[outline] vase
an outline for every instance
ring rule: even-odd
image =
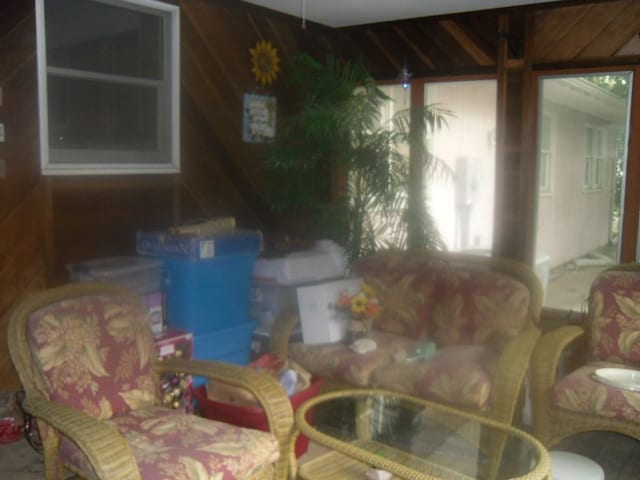
[[[371,332],[372,318],[368,317],[356,318],[351,317],[347,326],[347,330],[346,339],[348,344],[350,344],[357,340],[365,338],[369,338]]]

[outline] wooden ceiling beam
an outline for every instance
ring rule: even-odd
[[[366,34],[369,39],[379,50],[386,59],[391,63],[394,68],[398,72],[402,70],[403,66],[387,49],[374,32],[367,28]]]
[[[459,26],[454,20],[440,20],[439,23],[444,30],[448,32],[461,47],[481,66],[487,66],[495,64],[494,60],[472,39]]]
[[[394,25],[393,28],[394,31],[408,46],[420,59],[429,69],[434,69],[435,65],[431,59],[416,45],[398,25]]]

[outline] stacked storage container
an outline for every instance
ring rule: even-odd
[[[127,288],[142,298],[150,318],[153,333],[157,336],[162,335],[164,328],[164,303],[162,291],[162,268],[163,264],[161,260],[140,256],[117,256],[94,259],[81,263],[67,265],[71,281],[81,282],[94,280],[115,283]]]
[[[259,231],[231,229],[211,234],[174,234],[163,232],[137,232],[137,253],[156,256],[163,259],[163,283],[166,301],[167,323],[169,327],[188,331],[193,334],[194,349],[193,358],[218,360],[245,365],[249,362],[252,333],[257,323],[249,317],[249,302],[252,274],[255,262],[262,248],[262,236]]]

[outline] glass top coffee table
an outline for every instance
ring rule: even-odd
[[[303,403],[296,412],[296,428],[315,443],[329,448],[329,452],[302,464],[297,471],[299,477],[305,479],[350,479],[385,478],[375,469],[393,473],[393,478],[461,480],[501,480],[508,479],[539,480],[551,478],[549,455],[540,442],[527,433],[507,425],[410,396],[382,390],[352,389],[322,394]],[[312,410],[314,419],[311,425],[307,420]]]

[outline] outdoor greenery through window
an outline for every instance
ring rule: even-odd
[[[177,6],[151,0],[36,0],[41,146],[41,165],[44,174],[119,173],[170,173],[179,171],[179,48],[179,10]]]

